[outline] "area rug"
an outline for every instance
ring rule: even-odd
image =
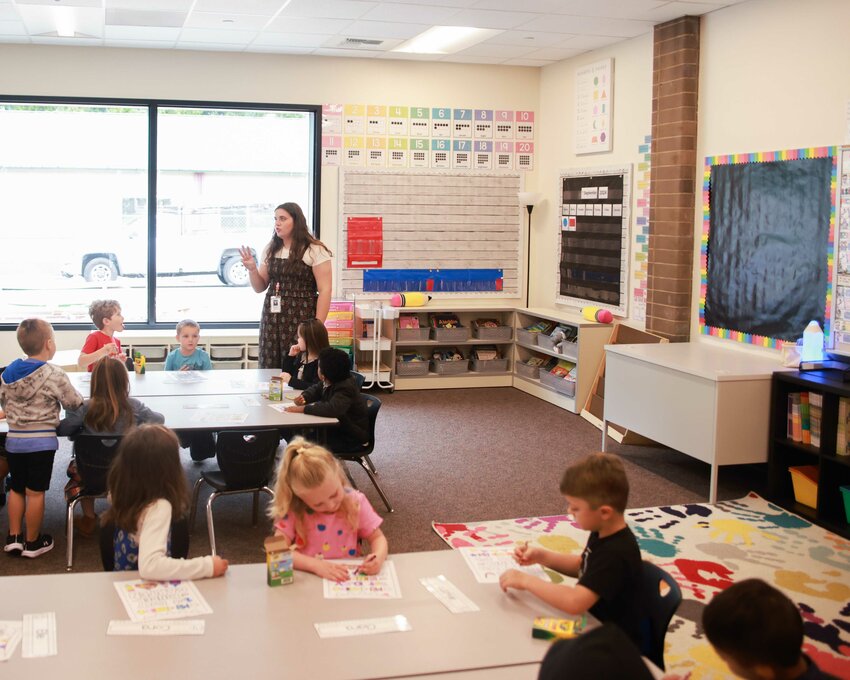
[[[668,673],[690,674],[691,680],[714,680],[733,677],[724,663],[715,655],[701,628],[702,610],[713,595],[737,581],[757,576],[784,591],[798,606],[803,617],[806,637],[804,651],[825,671],[841,678],[850,678],[850,542],[776,506],[751,492],[744,498],[712,504],[694,504],[627,510],[627,520],[639,543],[644,557],[662,567],[679,582],[684,600],[670,624],[665,643],[665,661]],[[509,546],[527,540],[557,552],[580,553],[588,533],[580,530],[567,515],[460,523],[433,523],[433,528],[452,548]]]

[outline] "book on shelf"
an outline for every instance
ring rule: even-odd
[[[557,360],[553,357],[531,356],[524,363],[529,366],[535,366],[540,368],[540,369],[548,372],[557,364]]]
[[[419,353],[414,351],[412,352],[401,352],[397,354],[398,358],[401,362],[421,362],[426,361],[425,357]]]
[[[836,447],[836,455],[842,456],[846,456],[850,455],[850,446],[848,446],[848,430],[850,430],[850,402],[850,398],[844,397],[839,397],[839,406]]]
[[[549,335],[556,326],[554,322],[542,320],[528,326],[523,329],[533,333],[542,333]]]
[[[575,374],[576,364],[572,362],[564,360],[559,360],[554,367],[549,370],[549,373],[555,376],[571,381],[575,381]]]
[[[808,445],[819,447],[821,440],[821,428],[823,395],[813,392],[797,392],[788,394],[788,400],[786,434],[788,439]],[[848,408],[848,416],[850,416],[850,408]],[[842,425],[839,421],[839,430]]]
[[[502,325],[498,319],[492,318],[483,318],[479,319],[476,319],[471,322],[472,328],[497,328]]]
[[[822,411],[823,395],[815,392],[809,392],[809,399],[810,423],[811,441],[811,445],[815,447],[820,447],[821,443],[821,433]]]
[[[801,440],[803,444],[811,444],[810,413],[809,396],[809,392],[800,392],[800,409],[801,431]]]
[[[419,329],[420,327],[419,320],[418,316],[414,315],[399,315],[398,327],[402,329]]]
[[[429,313],[429,318],[430,326],[434,328],[442,328],[444,329],[459,328],[461,324],[459,319],[456,314],[450,313]]]
[[[498,350],[495,345],[483,345],[475,348],[473,351],[476,358],[481,361],[488,361],[500,358],[498,352]]]
[[[455,361],[461,361],[465,359],[457,347],[451,348],[436,349],[432,354],[432,360],[448,362]]]

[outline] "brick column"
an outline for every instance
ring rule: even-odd
[[[693,276],[694,217],[696,174],[697,100],[699,74],[699,18],[687,16],[655,26],[654,33],[653,80],[648,272],[646,320],[646,329],[675,342],[689,340],[691,312],[691,296]]]

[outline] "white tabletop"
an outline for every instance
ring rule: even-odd
[[[797,369],[783,367],[778,356],[766,355],[762,356],[752,351],[742,349],[721,347],[701,342],[689,342],[687,343],[668,343],[605,345],[605,352],[639,360],[673,370],[716,381],[741,380],[769,380],[773,372],[782,370],[788,371]]]
[[[3,667],[3,679],[58,677],[66,679],[100,677],[143,678],[162,677],[177,678],[270,677],[350,680],[403,677],[452,672],[458,677],[528,678],[549,647],[549,643],[531,637],[534,616],[556,616],[560,614],[526,593],[505,595],[496,584],[478,584],[459,552],[448,550],[390,555],[398,573],[402,598],[393,600],[324,600],[321,578],[297,571],[294,584],[268,588],[264,563],[231,567],[226,577],[195,582],[214,612],[206,620],[205,635],[193,637],[106,637],[108,620],[128,618],[111,582],[135,578],[136,572],[110,573],[80,573],[0,578],[3,619],[18,619],[25,613],[56,612],[58,656],[36,659],[22,659],[20,649]],[[413,627],[411,632],[319,639],[313,623],[392,616],[403,614]],[[454,615],[421,585],[418,578],[442,574],[480,607],[480,611]],[[516,665],[522,674],[512,676],[501,669]],[[477,671],[497,668],[493,675]]]
[[[327,418],[297,413],[280,412],[271,405],[285,406],[293,403],[289,398],[281,402],[271,402],[261,394],[213,394],[211,395],[160,396],[146,397],[143,403],[153,410],[163,414],[165,418],[165,425],[173,429],[194,429],[217,430],[268,427],[318,427],[335,426],[339,421],[335,418]],[[293,396],[299,391],[292,391]]]
[[[143,374],[129,373],[130,395],[139,398],[154,396],[195,395],[240,394],[260,393],[268,390],[268,383],[271,377],[280,374],[280,369],[214,369],[206,371],[150,371]],[[89,396],[91,373],[85,372],[68,373],[73,386],[85,397]]]

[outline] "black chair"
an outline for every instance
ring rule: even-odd
[[[76,505],[85,498],[105,498],[107,494],[106,482],[110,465],[116,454],[121,440],[121,436],[111,435],[106,436],[86,434],[78,434],[74,440],[74,454],[78,473],[81,480],[78,492],[67,500],[66,526],[67,546],[67,570],[71,571],[73,564],[73,550],[74,532],[73,515]]]
[[[376,474],[370,466],[369,455],[373,452],[375,443],[375,428],[377,416],[382,403],[377,397],[370,395],[363,395],[367,401],[367,410],[369,421],[369,439],[367,443],[356,449],[345,451],[332,451],[336,457],[347,462],[355,462],[361,465],[366,472],[379,494],[389,512],[394,511],[386,495],[376,479]],[[350,472],[348,475],[353,484]]]
[[[107,522],[99,528],[99,541],[101,560],[104,571],[110,572],[114,571],[115,561],[115,526],[113,522]],[[189,550],[189,528],[187,519],[183,517],[171,523],[170,544],[170,556],[176,558],[187,558]]]
[[[641,635],[642,639],[641,653],[661,669],[665,670],[664,659],[664,643],[669,623],[682,601],[682,593],[680,587],[673,577],[660,567],[644,559],[642,581],[645,598],[647,615],[642,621]],[[667,587],[663,593],[662,588],[665,583]]]
[[[281,438],[277,429],[266,430],[224,431],[219,432],[216,444],[216,456],[220,469],[204,471],[194,486],[192,500],[190,523],[192,530],[194,526],[200,485],[204,482],[213,488],[206,505],[206,509],[209,537],[212,555],[216,555],[216,549],[212,509],[213,501],[220,496],[242,493],[253,493],[253,526],[257,525],[258,517],[259,493],[264,492],[273,497],[273,490],[267,485],[273,473],[275,455]]]
[[[365,377],[363,374],[356,371],[351,371],[351,374],[357,384],[358,390],[362,390],[363,386],[365,382]]]

